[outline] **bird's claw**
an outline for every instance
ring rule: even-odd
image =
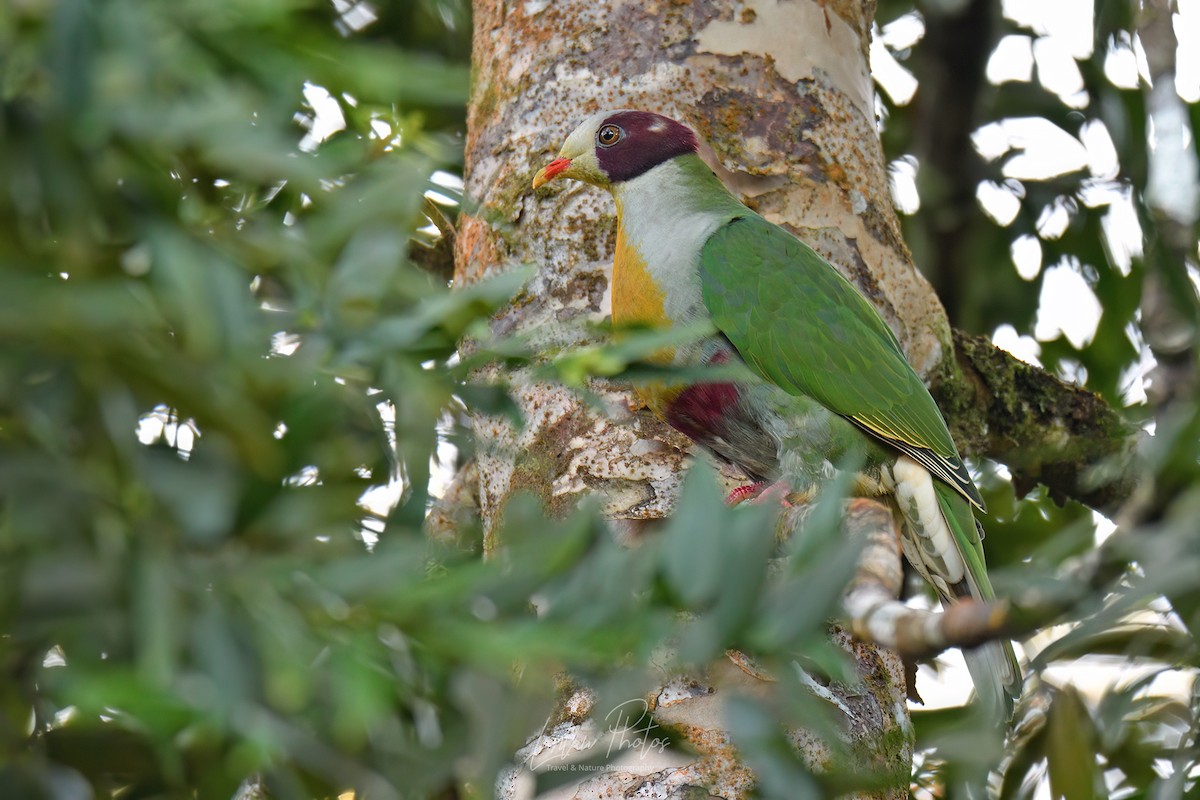
[[[750,484],[739,486],[729,492],[725,501],[727,506],[735,506],[745,501],[753,499],[763,492],[768,483],[761,481]]]
[[[726,496],[726,505],[733,506],[749,501],[753,504],[762,504],[777,500],[782,507],[791,508],[794,504],[790,501],[791,487],[783,481],[777,481],[773,483],[766,481],[759,481],[754,483],[737,487]]]

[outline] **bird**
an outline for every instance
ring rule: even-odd
[[[644,110],[621,109],[594,113],[567,136],[559,154],[533,176],[534,190],[553,180],[572,179],[610,191],[617,208],[617,228],[611,287],[613,325],[665,327],[706,324],[714,333],[657,354],[669,366],[723,366],[720,380],[646,385],[634,390],[640,402],[717,459],[738,467],[753,483],[731,493],[731,500],[745,499],[777,485],[803,498],[836,473],[836,466],[856,454],[862,465],[853,477],[854,494],[890,498],[899,513],[902,548],[906,559],[948,605],[969,597],[986,603],[996,598],[985,565],[981,531],[973,512],[985,507],[932,396],[905,357],[896,336],[865,296],[809,244],[751,210],[729,191],[699,155],[699,139],[691,128],[667,116]],[[989,707],[1010,711],[1021,687],[1021,672],[1010,641],[992,641],[965,653],[978,698]]]

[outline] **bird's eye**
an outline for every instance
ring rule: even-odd
[[[624,135],[622,129],[615,125],[607,124],[600,128],[597,134],[597,143],[603,147],[610,147],[614,145],[622,139]]]

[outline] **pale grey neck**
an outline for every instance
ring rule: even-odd
[[[614,185],[613,192],[618,208],[620,230],[627,244],[638,254],[655,283],[664,291],[664,310],[670,320],[680,323],[704,317],[698,268],[702,249],[711,235],[733,218],[751,213],[727,191],[702,161],[697,156],[681,156],[660,164],[640,176]]]
[[[727,221],[748,211],[728,190],[698,156],[689,154],[673,158],[654,167],[637,177],[614,185],[612,191],[621,214],[639,217],[652,217],[662,222],[696,216]]]

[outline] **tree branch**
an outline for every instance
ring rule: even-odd
[[[950,647],[973,647],[990,640],[1005,637],[1009,606],[1007,602],[983,603],[964,600],[937,612],[911,608],[899,600],[904,585],[903,555],[895,516],[887,506],[876,501],[858,498],[847,501],[844,525],[846,535],[863,537],[865,543],[859,559],[856,575],[847,587],[843,601],[847,624],[855,636],[894,650],[907,659],[927,659]]]
[[[1036,366],[1029,365],[992,344],[987,338],[954,331],[955,360],[962,378],[946,376],[931,388],[964,454],[990,457],[1010,467],[1018,494],[1026,493],[1038,483],[1046,484],[1057,501],[1069,497],[1113,517],[1137,484],[1136,460],[1137,430],[1096,394],[1064,382]]]
[[[1039,583],[1010,597],[987,603],[963,600],[938,612],[912,608],[898,600],[904,581],[899,535],[893,513],[879,502],[860,498],[846,502],[845,534],[863,537],[865,542],[856,574],[846,590],[843,602],[848,627],[859,638],[894,650],[908,660],[930,659],[950,647],[969,649],[997,639],[1017,638],[1043,628],[1117,579],[1127,566],[1120,536],[1110,537],[1106,544],[1071,563],[1051,581]]]

